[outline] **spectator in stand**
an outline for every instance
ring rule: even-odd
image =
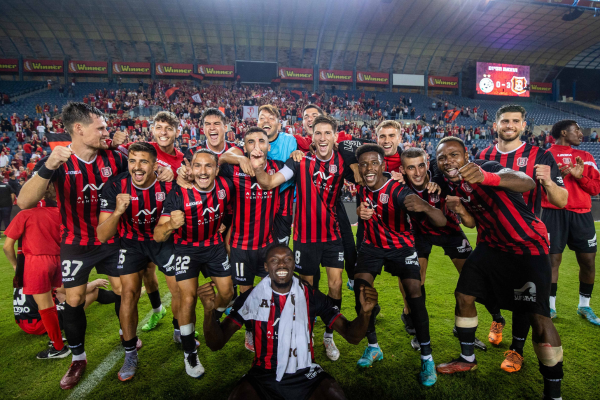
[[[16,196],[18,196],[21,188],[17,179],[17,174],[13,171],[9,171],[9,177],[7,183],[10,185],[14,192]]]
[[[590,141],[595,143],[598,142],[598,135],[596,130],[595,130],[591,133],[590,137]]]
[[[12,206],[16,198],[16,193],[11,186],[7,183],[2,182],[0,185],[0,220],[2,223],[1,229],[4,230],[8,227],[11,218]]]
[[[470,161],[473,161],[478,153],[479,151],[479,149],[475,143],[474,142],[470,150]]]
[[[27,141],[23,146],[23,151],[24,163],[27,164],[28,164],[31,158],[33,152],[33,148],[31,144],[29,139],[27,139]]]
[[[0,153],[0,168],[5,168],[9,165],[10,161],[10,160],[6,152],[2,151],[2,153]]]

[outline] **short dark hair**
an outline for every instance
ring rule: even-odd
[[[466,153],[466,149],[463,140],[457,137],[452,136],[448,136],[441,139],[438,143],[436,147],[436,152],[440,145],[441,145],[448,142],[458,142]]]
[[[325,115],[324,111],[317,105],[315,104],[309,104],[303,107],[302,115],[304,115],[304,112],[308,109],[313,108],[317,110],[320,115]]]
[[[174,113],[167,111],[160,111],[154,116],[153,121],[154,123],[159,122],[166,122],[170,126],[176,129],[178,129],[177,128],[179,124],[179,119]]]
[[[209,149],[203,148],[201,148],[196,150],[192,158],[192,162],[193,160],[197,154],[208,154],[213,158],[217,165],[218,165],[218,155]]]
[[[363,154],[370,152],[375,152],[379,154],[382,160],[386,159],[385,158],[385,152],[383,148],[383,147],[373,143],[366,143],[357,148],[355,152],[356,159],[359,160],[360,156]]]
[[[221,120],[221,121],[224,125],[228,123],[227,118],[223,112],[216,108],[207,108],[203,113],[201,117],[202,124],[204,124],[204,121],[206,117],[211,116],[218,116]]]
[[[405,150],[401,153],[401,160],[412,158],[424,157],[424,160],[427,161],[428,159],[428,155],[422,148],[412,147]]]
[[[136,142],[130,145],[128,149],[128,153],[137,152],[145,152],[150,154],[154,161],[156,161],[157,157],[157,152],[155,148],[153,146],[146,142]]]
[[[79,123],[88,125],[93,122],[92,115],[100,117],[105,117],[104,113],[95,107],[82,102],[71,102],[62,107],[62,111],[61,118],[66,131],[70,134],[75,123]]]
[[[259,127],[255,126],[253,126],[249,128],[245,135],[246,136],[250,134],[260,132],[264,134],[268,139],[268,135],[267,132],[263,129]]]
[[[337,132],[337,124],[336,120],[331,117],[324,115],[320,115],[314,119],[313,124],[313,129],[318,124],[329,124],[332,128],[333,132]]]
[[[559,139],[562,131],[567,129],[571,126],[573,125],[577,125],[577,121],[573,120],[563,120],[556,122],[552,127],[550,133],[555,139]]]
[[[259,114],[264,111],[274,116],[278,119],[280,118],[280,114],[276,106],[268,104],[267,104],[259,107],[258,115]]]
[[[291,254],[293,255],[293,252],[291,248],[285,244],[279,243],[270,248],[267,253],[265,259],[265,263],[266,261],[272,252],[278,249],[283,249],[287,251]]]
[[[499,121],[501,115],[508,112],[517,112],[521,113],[523,119],[525,119],[527,113],[525,108],[522,106],[514,104],[507,104],[509,105],[504,105],[499,108],[496,113],[495,120]]]

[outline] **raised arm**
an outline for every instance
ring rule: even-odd
[[[536,185],[532,178],[524,173],[505,168],[497,172],[487,172],[474,163],[468,163],[461,168],[459,172],[463,179],[468,183],[475,183],[487,186],[491,186],[500,187],[518,193],[523,193],[534,189]]]
[[[116,196],[116,206],[114,211],[102,210],[99,217],[99,224],[96,231],[98,238],[101,243],[105,243],[116,234],[121,216],[124,214],[131,201],[131,196],[126,193],[121,193]]]
[[[17,205],[22,209],[27,209],[35,207],[39,201],[43,198],[49,183],[55,171],[71,157],[72,153],[71,149],[63,146],[57,146],[45,162],[33,177],[27,181],[20,191],[17,201]]]
[[[377,290],[371,287],[362,286],[357,290],[360,290],[360,297],[361,309],[356,319],[349,321],[342,315],[341,315],[336,319],[331,328],[340,334],[348,342],[355,345],[360,343],[365,336],[368,326],[372,310],[377,305],[378,299],[378,295]]]
[[[215,308],[215,303],[216,295],[214,289],[215,283],[209,282],[198,288],[198,296],[203,305],[204,313],[203,331],[206,344],[212,351],[217,351],[223,348],[233,335],[241,327],[228,318],[221,323],[217,322],[217,319],[214,314]]]
[[[218,164],[219,166],[224,164],[239,165],[243,172],[248,175],[255,176],[255,173],[249,160],[243,153],[240,149],[236,147],[232,147],[220,156]]]

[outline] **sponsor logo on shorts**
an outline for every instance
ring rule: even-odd
[[[230,267],[229,259],[227,255],[226,260],[226,261],[222,263],[223,268],[224,270],[228,270]]]
[[[309,380],[315,378],[319,373],[323,372],[323,370],[321,366],[317,364],[312,364],[310,370],[305,375]]]
[[[588,246],[591,247],[595,247],[597,244],[597,235],[594,235],[594,237],[592,239],[588,240]]]
[[[471,247],[469,242],[467,239],[463,239],[462,245],[456,248],[459,253],[463,253],[472,251],[472,247]]]
[[[299,264],[295,264],[295,268],[298,269],[302,269],[302,268]]]
[[[389,200],[389,195],[384,193],[381,193],[379,197],[379,202],[381,202],[383,204],[387,204]]]
[[[339,252],[338,257],[338,261],[344,261],[344,254],[343,252]]]
[[[18,315],[22,313],[28,313],[31,311],[29,307],[14,306],[14,314],[16,314]]]
[[[527,282],[522,288],[518,289],[514,289],[514,300],[519,301],[536,302],[536,285],[532,282]]]
[[[289,242],[289,236],[287,236],[283,238],[279,238],[277,239],[280,244],[288,244]]]
[[[157,201],[164,201],[166,196],[164,192],[158,192],[155,194],[156,200]]]
[[[420,266],[419,262],[418,261],[418,256],[416,252],[414,254],[405,258],[405,264],[408,265],[413,265]]]
[[[63,283],[66,282],[74,281],[76,279],[73,277],[69,277],[67,278],[63,278],[62,281]]]
[[[101,168],[101,173],[103,177],[110,177],[112,175],[112,171],[110,167],[105,167]]]
[[[517,166],[522,167],[526,166],[528,161],[529,160],[525,157],[519,157],[516,162]]]

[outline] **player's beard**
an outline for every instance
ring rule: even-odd
[[[523,130],[518,130],[515,136],[508,138],[502,136],[504,136],[504,132],[500,132],[499,130],[499,138],[505,142],[512,142],[516,140],[519,140],[523,133]]]

